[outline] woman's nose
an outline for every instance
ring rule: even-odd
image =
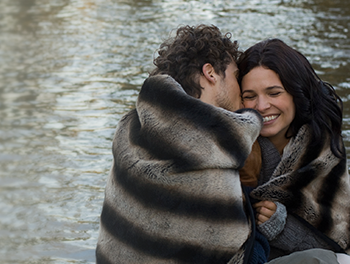
[[[270,107],[270,103],[268,99],[264,97],[259,97],[258,100],[256,109],[261,112],[263,112],[269,108]]]

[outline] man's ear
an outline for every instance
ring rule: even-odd
[[[209,63],[207,63],[203,65],[202,70],[204,76],[210,83],[215,84],[216,82],[216,73],[213,66]]]

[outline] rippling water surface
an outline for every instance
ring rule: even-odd
[[[243,49],[267,37],[279,37],[306,55],[323,79],[332,83],[344,101],[344,135],[349,157],[350,153],[350,107],[349,100],[350,78],[350,3],[340,0],[234,0],[193,1],[151,0],[138,1],[98,0],[1,0],[0,5],[0,225],[0,263],[94,263],[94,251],[98,233],[99,217],[103,200],[105,183],[112,160],[111,145],[114,130],[121,116],[134,106],[140,86],[152,68],[152,60],[159,45],[177,25],[215,24],[224,32],[230,31]]]

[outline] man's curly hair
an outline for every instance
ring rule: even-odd
[[[238,49],[238,45],[237,41],[231,42],[231,33],[226,33],[224,36],[217,27],[213,25],[201,25],[197,26],[184,26],[177,29],[176,36],[165,41],[161,45],[158,51],[159,56],[152,61],[156,67],[149,75],[163,74],[167,74],[173,77],[184,89],[188,94],[196,98],[200,97],[202,88],[199,83],[199,74],[202,74],[202,68],[204,64],[209,63],[214,67],[215,72],[225,77],[225,71],[228,65],[233,61],[237,61],[241,53]]]

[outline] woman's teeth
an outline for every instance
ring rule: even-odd
[[[271,115],[273,116],[269,116],[263,117],[263,121],[264,123],[272,120],[277,118],[279,116],[277,115]]]

